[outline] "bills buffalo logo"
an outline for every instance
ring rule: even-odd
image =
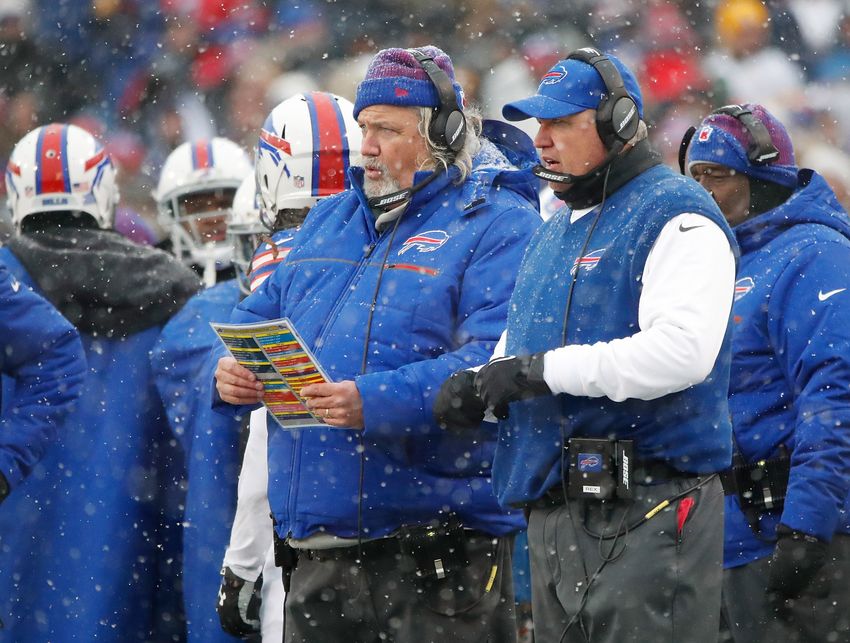
[[[754,286],[754,280],[750,277],[745,277],[735,281],[734,300],[737,301],[750,292]]]
[[[601,457],[597,454],[592,454],[580,453],[578,456],[578,469],[582,472],[597,472],[602,470],[602,462]]]
[[[708,141],[710,137],[712,132],[712,128],[708,126],[703,126],[699,131],[697,137],[698,141],[703,142]]]
[[[291,146],[288,141],[265,129],[261,129],[258,142],[258,152],[261,153],[264,151],[268,153],[276,166],[280,164],[283,154],[290,156],[292,155]]]
[[[432,230],[419,233],[407,239],[399,250],[398,255],[402,255],[409,250],[415,248],[420,252],[433,252],[445,244],[449,237],[445,231],[439,230]]]
[[[567,71],[561,66],[553,69],[544,75],[541,81],[541,84],[548,85],[553,85],[558,83],[567,76]]]
[[[570,270],[570,275],[575,275],[579,267],[587,271],[593,270],[598,264],[606,249],[602,249],[594,250],[586,255],[575,260]]]

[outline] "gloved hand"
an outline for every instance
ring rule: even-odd
[[[553,394],[543,378],[544,365],[543,352],[530,355],[505,357],[494,359],[478,371],[475,377],[475,386],[487,410],[491,410],[498,419],[507,419],[509,414],[508,407],[509,402],[528,399],[539,396]]]
[[[261,601],[262,575],[254,582],[244,580],[231,571],[229,567],[224,567],[221,571],[222,583],[218,593],[216,608],[219,617],[222,630],[229,634],[240,638],[256,634],[261,631],[259,616]]]
[[[822,581],[815,578],[827,559],[828,544],[810,535],[793,530],[786,526],[780,524],[777,530],[778,539],[771,559],[767,587],[769,600],[775,609],[782,608],[785,600],[799,597],[804,590],[810,588],[809,594],[820,597],[825,596],[828,589]]]
[[[454,373],[443,383],[436,397],[433,407],[433,414],[438,425],[444,429],[461,429],[477,427],[482,421],[485,413],[485,407],[476,390],[474,383],[475,373],[465,370]]]

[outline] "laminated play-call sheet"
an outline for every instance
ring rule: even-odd
[[[213,328],[237,362],[252,371],[263,384],[265,389],[263,403],[282,428],[290,429],[317,426],[327,426],[320,417],[313,414],[305,405],[301,393],[302,388],[309,384],[331,382],[287,318],[249,324],[232,324],[210,323]]]

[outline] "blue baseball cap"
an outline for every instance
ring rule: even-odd
[[[597,109],[602,98],[606,93],[606,87],[601,75],[592,65],[577,59],[567,59],[557,63],[543,76],[536,95],[506,104],[502,110],[503,117],[511,122],[534,118],[546,119],[564,117],[590,109]],[[642,96],[637,82],[631,71],[614,55],[606,54],[618,70],[623,80],[625,89],[636,102],[641,119],[643,115]]]

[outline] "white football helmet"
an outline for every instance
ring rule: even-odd
[[[353,117],[353,106],[348,100],[327,92],[303,92],[282,102],[272,110],[261,129],[256,154],[256,174],[262,214],[268,226],[272,224],[279,210],[312,207],[320,198],[340,192],[348,187],[347,172],[352,158],[358,158],[361,144],[360,129]]]
[[[78,126],[58,123],[52,123],[29,132],[17,143],[10,156],[5,174],[8,204],[16,231],[20,234],[22,222],[31,215],[53,212],[85,213],[91,217],[100,229],[113,228],[115,211],[119,198],[115,168],[101,143],[92,135]]]
[[[234,193],[245,177],[251,174],[251,163],[245,151],[237,144],[225,138],[217,137],[210,140],[183,143],[170,153],[163,166],[154,196],[157,203],[161,225],[170,232],[173,254],[187,264],[203,266],[204,280],[208,286],[214,284],[216,270],[229,265],[232,257],[232,247],[226,237],[226,227],[230,219]]]
[[[234,250],[233,261],[240,289],[243,294],[247,295],[251,293],[249,277],[252,258],[256,249],[262,242],[263,235],[269,235],[269,230],[261,223],[255,175],[253,173],[245,178],[237,190],[233,200],[232,213],[231,219],[227,229],[227,235]]]

